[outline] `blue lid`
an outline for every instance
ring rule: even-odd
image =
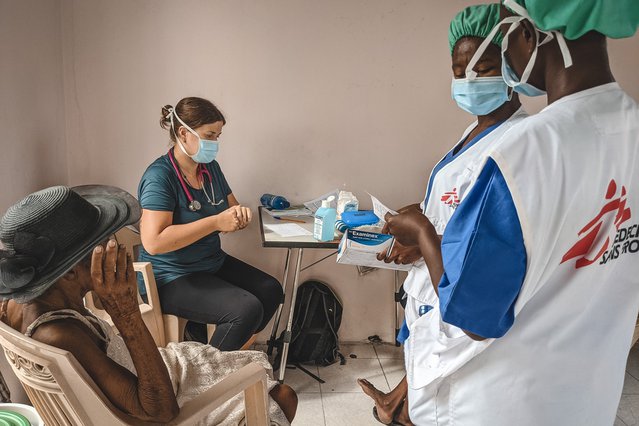
[[[379,219],[372,210],[360,210],[358,211],[347,211],[343,212],[341,216],[341,220],[347,227],[352,228],[360,226],[368,225],[372,225],[378,223]]]

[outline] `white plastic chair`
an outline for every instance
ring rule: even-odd
[[[29,398],[47,426],[64,425],[92,425],[101,426],[134,425],[143,423],[118,411],[104,395],[70,352],[47,345],[25,336],[0,321],[0,342],[9,363],[22,384]],[[168,425],[192,425],[204,418],[207,414],[238,393],[244,392],[247,426],[268,426],[268,397],[266,385],[266,372],[259,364],[252,363],[228,376],[208,390],[182,406],[178,416]]]

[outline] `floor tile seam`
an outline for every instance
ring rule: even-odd
[[[624,425],[627,426],[627,422],[626,424],[625,421],[617,415],[616,418],[618,420]]]
[[[327,422],[327,416],[325,407],[324,402],[324,393],[322,389],[321,383],[318,383],[320,392],[320,400],[322,408],[323,420],[323,422],[324,426],[326,426]],[[319,368],[317,368],[318,373],[318,377],[322,378],[319,374]]]
[[[384,378],[387,384],[389,391],[393,390],[392,389],[390,385],[390,383],[381,361],[381,360],[378,355],[377,361],[384,376]]]
[[[638,380],[639,382],[639,378],[632,374],[630,371],[626,370],[626,373],[632,377],[636,380]]]

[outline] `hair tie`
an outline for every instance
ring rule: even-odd
[[[172,119],[172,115],[174,110],[174,108],[172,107],[168,109],[168,112],[166,116],[165,115],[165,119]]]

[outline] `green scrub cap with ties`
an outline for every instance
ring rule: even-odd
[[[454,17],[450,24],[448,36],[451,55],[458,40],[464,37],[475,37],[486,38],[494,27],[499,23],[499,4],[488,4],[476,5],[465,8]],[[496,46],[501,47],[502,35],[499,31],[492,41]]]
[[[639,0],[513,0],[518,4],[524,7],[538,28],[544,31],[555,30],[561,32],[566,39],[573,40],[578,38],[590,31],[596,31],[610,38],[626,38],[634,35],[639,25]],[[508,7],[507,1],[504,6]]]

